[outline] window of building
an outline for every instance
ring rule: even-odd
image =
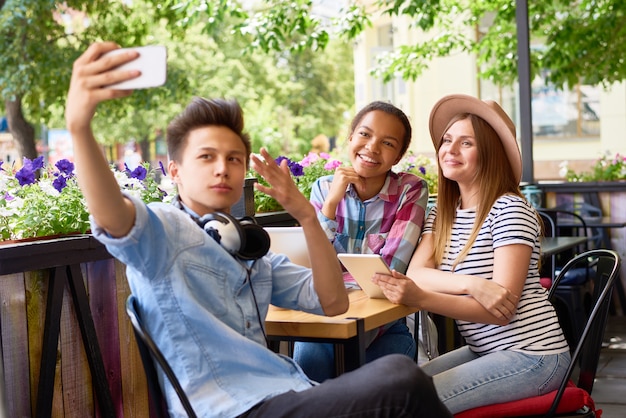
[[[580,84],[571,89],[566,88],[559,90],[545,82],[546,71],[537,77],[532,84],[532,115],[533,133],[536,138],[549,137],[587,137],[600,135],[600,87],[590,85]]]
[[[393,51],[393,28],[391,24],[387,24],[377,27],[377,44],[371,48],[372,66],[373,67],[377,65],[378,56]],[[372,85],[371,86],[374,99],[395,102],[395,88],[394,83],[390,82],[386,83],[381,79],[374,77],[370,77]]]

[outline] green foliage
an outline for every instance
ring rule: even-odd
[[[588,181],[609,181],[626,180],[626,158],[618,153],[611,157],[609,152],[598,159],[591,168],[591,170],[577,173],[570,169],[567,161],[561,163],[561,174],[565,177],[567,181],[577,182]]]
[[[84,233],[89,227],[88,215],[82,195],[77,187],[75,179],[70,180],[70,187],[66,187],[61,193],[54,193],[50,184],[51,178],[47,173],[39,183],[27,185],[17,190],[11,201],[0,200],[0,205],[5,213],[0,216],[0,223],[2,227],[2,239],[11,239],[62,234],[77,232]],[[13,208],[17,208],[19,203],[19,209],[10,213]]]
[[[411,173],[426,180],[430,194],[432,195],[437,193],[438,181],[438,168],[436,159],[420,154],[416,154],[412,151],[408,151],[398,164],[393,167],[394,172],[406,172]]]
[[[0,240],[17,239],[74,233],[85,233],[89,228],[89,215],[84,198],[73,171],[73,165],[65,160],[60,161],[68,164],[66,170],[61,166],[44,168],[40,178],[32,177],[24,181],[24,174],[35,174],[28,159],[19,171],[0,163]],[[141,167],[131,171],[121,171],[111,168],[120,187],[124,192],[141,199],[145,202],[166,201],[172,199],[159,186],[155,179],[154,172],[146,162]],[[39,163],[44,160],[40,156]],[[57,183],[59,179],[64,181]]]
[[[399,1],[380,0],[375,2],[381,12],[394,16],[409,16],[416,27],[425,31],[432,30],[425,41],[413,45],[401,46],[388,56],[381,57],[376,73],[388,81],[398,74],[414,81],[423,71],[434,57],[443,57],[458,52],[473,52],[477,54],[479,65],[479,75],[500,85],[513,85],[517,79],[518,59],[517,49],[516,0],[481,0],[469,2],[452,0],[427,1],[423,0]],[[543,43],[547,48],[531,50],[531,71],[534,75],[541,69],[549,69],[548,82],[560,88],[566,85],[575,85],[582,79],[589,84],[601,83],[608,84],[626,78],[626,68],[620,46],[626,41],[626,11],[623,0],[589,0],[578,2],[557,0],[550,2],[528,2],[529,29],[531,33],[531,41]],[[474,28],[480,28],[480,36],[475,38]]]
[[[479,75],[499,85],[513,85],[517,79],[516,0],[477,0],[469,2],[462,0],[375,0],[366,6],[349,2],[338,15],[325,21],[317,19],[312,14],[312,0],[258,0],[248,9],[235,6],[236,2],[219,1],[220,14],[227,10],[237,17],[233,30],[250,39],[249,47],[266,51],[299,51],[323,48],[328,40],[338,35],[352,40],[371,24],[371,15],[378,14],[406,17],[412,26],[425,32],[424,40],[410,45],[397,45],[395,51],[379,56],[379,61],[372,73],[388,81],[399,75],[408,80],[414,80],[427,68],[432,59],[462,52],[476,53],[478,57]],[[549,69],[548,82],[557,87],[576,84],[582,79],[588,84],[602,83],[607,84],[626,79],[626,67],[621,46],[626,42],[626,8],[623,0],[584,0],[576,2],[557,0],[528,2],[528,18],[532,41],[547,47],[531,51],[531,70],[534,75],[541,69]],[[185,23],[204,16],[218,16],[205,22],[206,30],[211,31],[219,27],[220,15],[203,0],[191,0],[184,3]]]
[[[253,45],[255,35],[245,26],[264,13],[264,9],[244,10],[238,2],[226,0],[211,1],[135,0],[131,2],[72,0],[61,4],[55,1],[26,0],[19,2],[6,2],[0,10],[0,44],[7,46],[0,58],[0,93],[3,99],[20,100],[27,120],[37,127],[62,128],[65,124],[63,113],[73,61],[95,40],[113,40],[121,45],[164,44],[168,50],[168,73],[164,87],[136,91],[127,98],[101,103],[93,122],[94,132],[99,142],[105,145],[135,141],[153,140],[155,129],[164,129],[169,121],[180,112],[193,96],[237,98],[244,110],[247,130],[251,133],[254,150],[264,146],[278,153],[306,153],[310,147],[310,140],[318,134],[336,135],[345,122],[342,115],[351,109],[353,102],[352,50],[349,44],[320,35],[309,40],[306,29],[310,25],[322,28],[317,18],[299,15],[310,9],[310,2],[300,1],[291,10],[281,11],[288,3],[276,4],[277,13],[267,17],[268,21],[289,25],[290,30],[282,27],[280,39],[295,41],[294,48],[274,50],[259,54]],[[312,48],[313,39],[325,48]]]
[[[309,200],[312,186],[315,181],[320,177],[332,174],[337,166],[341,165],[341,161],[337,160],[327,153],[317,153],[311,152],[299,161],[285,156],[280,156],[276,158],[276,162],[280,164],[281,160],[287,160],[293,179],[301,193]],[[261,192],[255,191],[255,211],[258,213],[284,210],[282,206],[273,198]],[[256,171],[250,170],[247,176],[256,177],[259,183],[267,186],[267,183]]]

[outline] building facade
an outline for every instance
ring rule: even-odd
[[[414,44],[426,35],[411,27],[407,16],[394,17],[372,15],[372,26],[359,35],[354,44],[355,95],[357,110],[373,100],[388,100],[404,110],[412,121],[414,135],[411,147],[414,152],[433,156],[433,149],[428,130],[428,119],[430,111],[435,102],[447,94],[461,93],[498,101],[518,126],[518,141],[519,137],[519,116],[517,87],[499,88],[488,82],[478,78],[477,60],[474,56],[460,52],[448,57],[434,59],[416,81],[406,81],[398,78],[386,84],[371,75],[378,55],[383,52],[391,51],[398,46]],[[549,88],[539,75],[532,83],[533,147],[533,165],[535,181],[561,179],[559,172],[563,162],[576,171],[589,171],[593,163],[604,153],[626,155],[626,142],[623,137],[626,132],[626,83],[615,84],[606,90],[599,86],[576,86],[570,90],[562,91]]]

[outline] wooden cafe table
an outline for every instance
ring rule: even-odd
[[[385,299],[370,299],[362,290],[348,289],[348,293],[350,304],[348,311],[343,314],[330,317],[317,315],[271,306],[266,319],[266,331],[269,341],[300,341],[334,343],[337,374],[353,370],[365,364],[366,332],[414,313],[418,309],[392,303]]]

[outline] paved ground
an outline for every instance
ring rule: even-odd
[[[626,316],[610,316],[604,340],[605,344],[601,355],[595,382],[593,387],[592,396],[598,408],[603,409],[602,418],[621,418],[626,417]]]

